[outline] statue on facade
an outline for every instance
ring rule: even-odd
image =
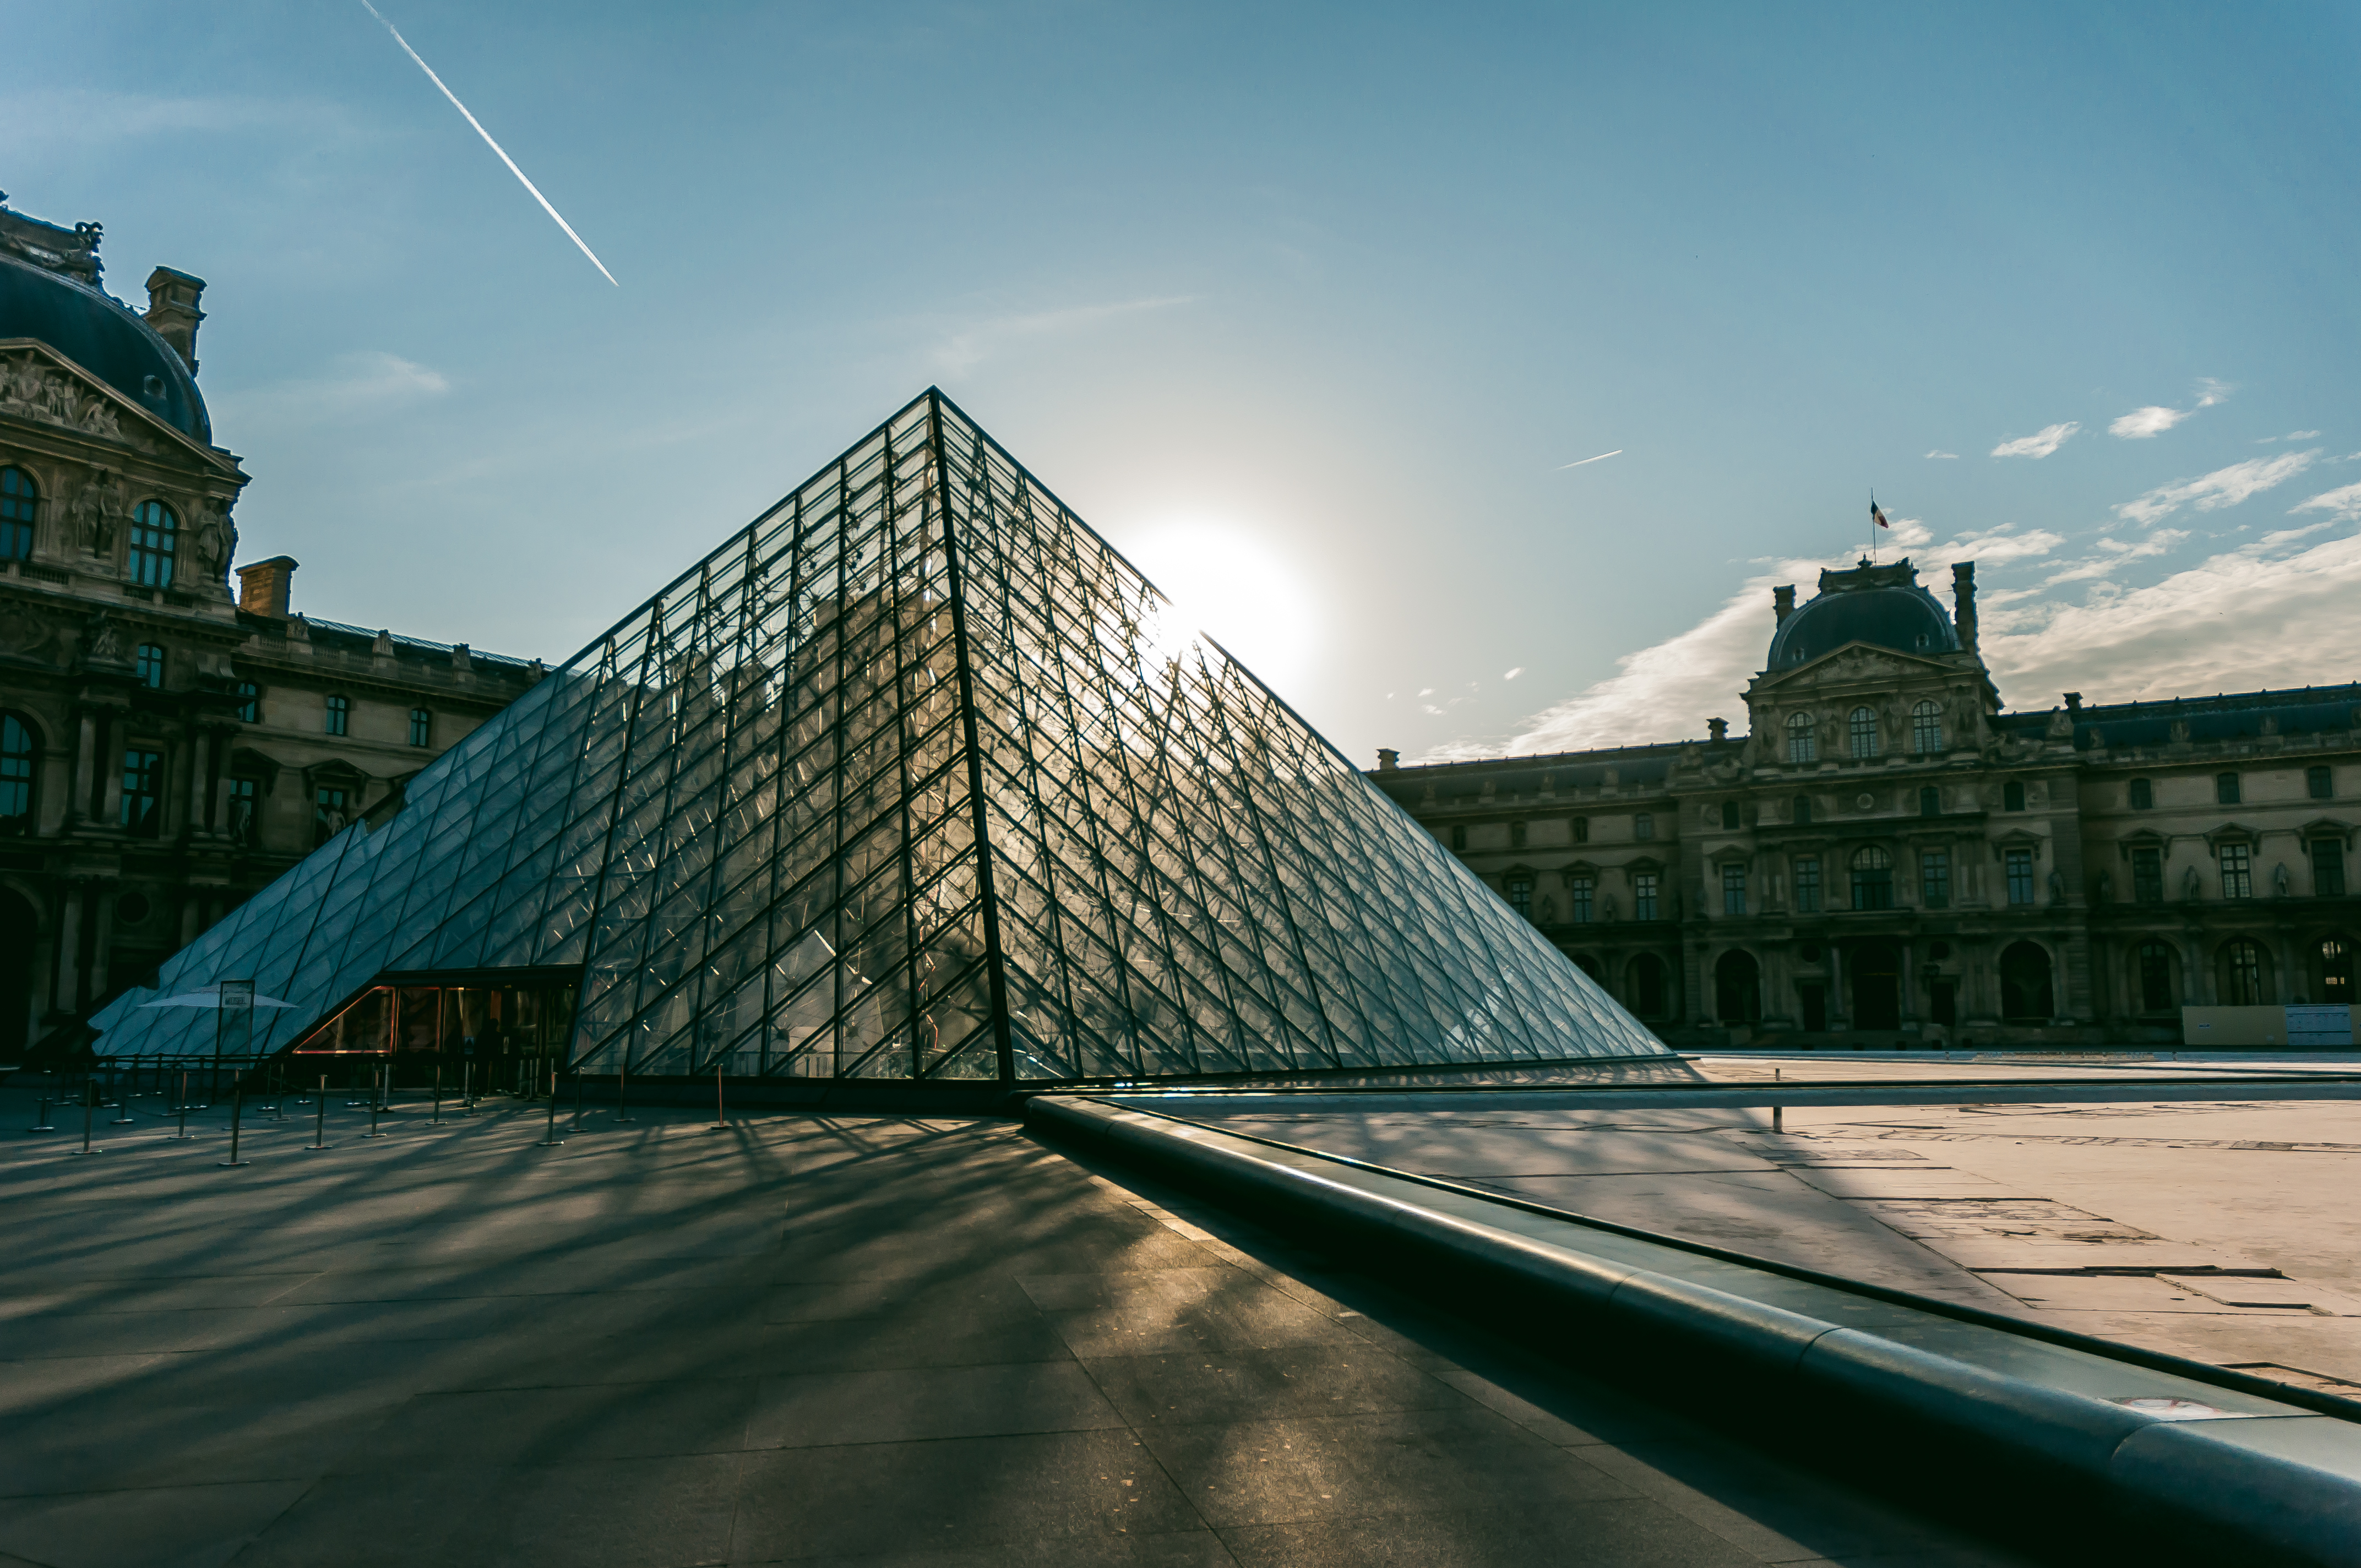
[[[2097,901],[2103,905],[2113,904],[2113,891],[2111,874],[2105,872],[2101,872],[2097,879]]]
[[[192,530],[192,552],[198,579],[210,587],[225,582],[225,568],[234,553],[236,542],[235,529],[228,525],[216,498],[201,497],[193,503],[194,525]]]
[[[2272,878],[2273,895],[2279,898],[2289,897],[2290,889],[2290,880],[2286,863],[2282,861],[2275,864]]]
[[[84,635],[84,663],[120,663],[124,662],[122,635],[113,624],[104,609],[93,612],[87,624]]]
[[[2192,866],[2185,870],[2183,881],[2183,896],[2186,901],[2197,901],[2201,894],[2201,883],[2197,870]]]
[[[111,475],[104,467],[93,467],[68,510],[69,542],[87,554],[103,558],[112,554],[115,517],[121,509]]]

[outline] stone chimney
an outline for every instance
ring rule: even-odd
[[[290,591],[292,574],[300,564],[291,557],[281,555],[236,569],[240,586],[238,607],[241,610],[284,620],[290,617]]]
[[[1399,769],[1399,751],[1394,749],[1381,749],[1378,751],[1378,772],[1391,772]]]
[[[1714,718],[1708,719],[1709,741],[1715,743],[1720,743],[1727,740],[1728,724],[1726,719],[1719,718]]]
[[[1955,609],[1955,627],[1962,650],[1971,652],[1978,652],[1978,637],[1975,604],[1974,562],[1956,562],[1952,567]]]
[[[1782,624],[1795,610],[1795,586],[1791,585],[1773,587],[1773,596],[1775,624]]]
[[[199,367],[194,349],[198,327],[205,314],[197,306],[206,285],[203,280],[159,265],[146,281],[151,303],[144,318],[179,354],[193,377]]]

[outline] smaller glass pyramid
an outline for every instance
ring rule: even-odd
[[[937,390],[928,390],[412,780],[401,802],[346,829],[162,966],[167,994],[235,976],[295,1005],[256,1023],[262,1051],[299,1042],[372,988],[454,975],[561,977],[577,997],[562,1054],[584,1071],[1015,1083],[1664,1055],[1664,1048],[1215,643],[1176,624],[1160,593]],[[209,1056],[214,1020],[132,992],[95,1015],[101,1058]]]

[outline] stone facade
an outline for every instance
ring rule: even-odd
[[[1792,587],[1774,590],[1771,656],[1745,692],[1750,733],[1732,737],[1717,718],[1707,740],[1403,768],[1389,751],[1371,778],[1672,1044],[1875,1045],[2179,1041],[2182,1005],[2351,1002],[2361,916],[2353,856],[2361,820],[2361,685],[2095,707],[2070,692],[2049,711],[2007,712],[1977,649],[1972,565],[1955,567],[1953,612],[1945,614],[1906,562],[1824,574],[1818,597],[1798,609]]]
[[[47,1037],[71,1038],[78,1020],[301,859],[326,833],[395,799],[404,779],[533,684],[540,666],[289,613],[287,557],[242,568],[243,603],[233,601],[226,583],[238,536],[231,515],[247,477],[234,455],[214,444],[192,377],[202,280],[158,268],[144,318],[98,291],[98,225],[62,229],[0,208],[0,1064]]]

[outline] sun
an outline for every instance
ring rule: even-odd
[[[1267,532],[1242,521],[1189,516],[1158,520],[1129,536],[1125,553],[1172,602],[1180,622],[1208,634],[1282,696],[1300,688],[1315,665],[1321,626],[1318,598],[1308,577],[1267,540]]]

